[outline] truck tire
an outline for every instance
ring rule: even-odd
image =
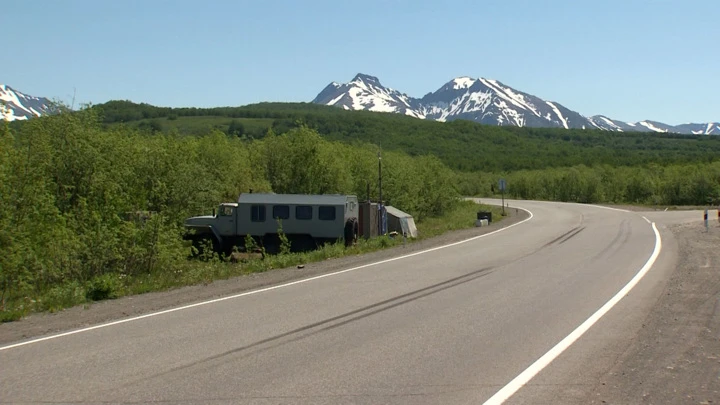
[[[357,218],[351,218],[346,221],[344,232],[345,246],[348,247],[352,246],[357,243],[359,231],[359,226]]]

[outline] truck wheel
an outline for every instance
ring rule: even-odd
[[[359,231],[359,226],[358,222],[356,218],[351,218],[347,220],[345,225],[344,234],[345,242],[345,246],[348,247],[352,246],[357,243]]]

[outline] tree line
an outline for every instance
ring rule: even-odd
[[[562,169],[553,169],[534,171],[518,171],[507,174],[508,194],[515,198],[548,200],[587,203],[624,203],[667,206],[680,205],[715,205],[720,203],[720,162],[660,166],[655,164],[641,167],[621,167],[599,166],[591,167],[580,165]]]
[[[229,134],[257,139],[264,137],[269,129],[279,134],[304,125],[313,129],[325,138],[351,144],[358,142],[380,145],[386,150],[402,151],[412,156],[428,154],[436,155],[451,169],[466,172],[495,172],[567,167],[581,165],[637,166],[651,164],[678,164],[716,160],[720,154],[720,136],[645,133],[629,133],[594,130],[551,128],[526,128],[484,125],[464,120],[458,120],[445,123],[418,119],[397,114],[362,111],[346,111],[338,108],[307,103],[262,103],[239,107],[227,107],[206,109],[190,108],[164,108],[124,101],[115,101],[93,107],[100,111],[105,125],[136,125],[158,131],[163,129],[163,123],[175,122],[174,127],[180,126],[180,133],[204,134],[220,129]]]

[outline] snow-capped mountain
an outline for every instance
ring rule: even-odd
[[[479,78],[459,77],[447,83],[434,93],[427,94],[420,100],[421,110],[426,118],[442,121],[446,121],[454,119],[465,119],[487,124],[540,127],[554,127],[575,128],[586,124],[585,118],[558,103],[543,100],[532,95],[515,90],[496,80]]]
[[[719,123],[688,124],[673,126],[649,120],[632,123],[623,122],[600,115],[586,117],[556,102],[548,101],[512,88],[496,80],[482,78],[458,77],[446,83],[437,90],[418,99],[382,85],[377,77],[359,73],[352,81],[344,84],[332,82],[311,102],[339,107],[349,110],[365,110],[383,112],[400,113],[418,118],[445,121],[464,119],[491,125],[507,125],[525,127],[549,127],[595,129],[618,131],[667,132],[686,134],[720,134],[720,127]]]
[[[417,112],[421,109],[419,101],[395,90],[382,86],[376,77],[362,74],[358,74],[352,81],[346,84],[332,83],[319,93],[313,102],[322,104],[343,106],[347,109],[356,110],[364,110],[401,113],[413,116],[417,118],[426,118]]]
[[[53,112],[53,103],[46,98],[30,96],[13,89],[3,84],[0,84],[0,113],[3,119],[8,121],[23,120],[36,116],[40,116],[49,113]]]
[[[687,131],[692,134],[715,135],[720,135],[720,123],[716,122],[711,123],[697,124],[689,123],[675,126],[683,131]],[[687,133],[683,132],[681,133]]]

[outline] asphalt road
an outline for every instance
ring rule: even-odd
[[[636,213],[576,204],[509,202],[532,212],[531,219],[511,227],[467,242],[395,260],[225,300],[75,334],[0,349],[0,403],[76,403],[347,404],[479,404],[488,400],[587,320],[633,279],[656,249],[656,234],[644,216],[657,222],[663,244],[657,261],[631,292],[572,344],[511,396],[507,403],[582,403],[583,385],[596,378],[595,373],[612,359],[639,327],[660,292],[677,256],[670,235],[663,230],[662,221],[688,221],[697,213]]]

